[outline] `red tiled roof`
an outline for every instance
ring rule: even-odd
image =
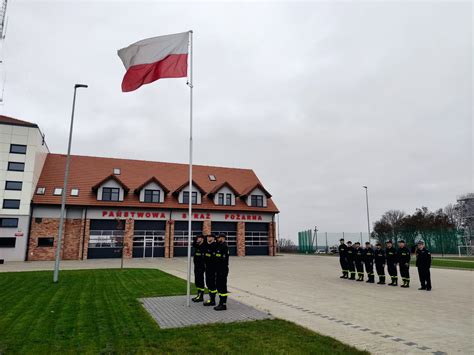
[[[188,180],[176,189],[173,193],[176,197],[185,187],[189,186],[189,180]],[[194,179],[193,178],[192,185],[195,187],[200,191],[203,196],[204,194],[205,196],[206,192],[199,184],[198,185]],[[194,171],[194,166],[193,169]]]
[[[67,205],[83,206],[163,208],[186,209],[187,204],[179,204],[175,196],[171,194],[166,196],[163,204],[140,202],[137,194],[126,194],[122,202],[97,201],[96,193],[92,191],[92,187],[113,173],[114,168],[121,168],[120,181],[132,191],[141,186],[144,182],[155,176],[171,192],[186,184],[188,180],[188,165],[182,164],[85,156],[71,156],[70,171],[68,187]],[[244,169],[193,165],[193,181],[204,191],[211,191],[217,186],[227,181],[240,195],[250,186],[262,185],[252,169]],[[33,204],[60,205],[62,196],[53,196],[54,188],[63,186],[64,172],[66,160],[66,156],[58,154],[48,154],[37,186],[47,188],[44,195],[33,195]],[[225,206],[215,205],[212,199],[207,196],[203,196],[201,204],[194,207],[199,210],[222,210],[278,213],[278,209],[271,199],[268,199],[267,207],[249,207],[242,199],[236,199],[236,206]],[[72,188],[79,188],[79,196],[70,196],[69,193]],[[217,181],[211,181],[208,175],[216,175]]]
[[[258,184],[252,185],[247,188],[241,193],[241,197],[245,197],[247,196],[256,189],[258,188],[259,189],[265,194],[267,198],[271,198],[272,196],[263,186],[261,183],[256,183]]]
[[[112,180],[116,181],[124,190],[126,192],[128,192],[130,189],[127,185],[122,182],[116,175],[112,174],[103,179],[93,186],[92,185],[92,190],[96,192],[100,187],[102,185],[107,182],[107,181]]]
[[[38,127],[36,124],[29,122],[21,120],[6,116],[2,115],[0,115],[0,124],[4,124],[20,126],[33,127]]]
[[[237,197],[240,195],[238,191],[230,184],[226,181],[218,185],[212,190],[207,194],[211,197],[212,197],[222,188],[225,186],[229,188],[236,196]]]
[[[135,189],[135,193],[139,193],[144,187],[152,182],[154,182],[160,186],[163,190],[165,195],[169,193],[169,189],[160,182],[157,178],[153,176]]]

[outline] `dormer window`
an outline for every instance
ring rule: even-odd
[[[189,204],[189,193],[188,191],[184,191],[183,194],[183,204]],[[192,204],[197,204],[197,192],[192,192]]]
[[[235,200],[239,195],[238,193],[232,185],[226,181],[218,185],[212,190],[208,193],[209,198],[213,199],[216,205],[229,206],[235,206]]]
[[[119,201],[120,197],[120,190],[119,188],[103,187],[102,190],[102,201]]]
[[[251,206],[254,207],[264,207],[264,196],[262,195],[251,195]]]
[[[232,193],[218,193],[218,205],[225,205],[229,206],[232,205],[232,201],[233,195]]]
[[[155,190],[145,189],[144,192],[144,202],[151,203],[159,203],[160,201],[160,190]]]

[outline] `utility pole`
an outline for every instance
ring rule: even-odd
[[[368,241],[370,242],[371,235],[370,230],[370,225],[369,210],[368,193],[368,188],[367,186],[363,186],[364,190],[365,188],[366,196],[366,202],[367,216],[368,234]]]
[[[317,233],[318,231],[317,226],[315,226],[314,231],[315,235],[316,247],[316,254],[318,250],[318,242]]]

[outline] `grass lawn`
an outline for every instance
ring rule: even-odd
[[[436,257],[432,259],[432,267],[447,268],[472,269],[470,270],[474,269],[474,261],[470,260],[463,259],[441,258]],[[412,263],[413,267],[415,265],[415,261],[413,260],[412,259]]]
[[[136,299],[143,297],[185,294],[185,281],[160,271],[151,269],[97,270],[62,271],[59,284],[52,284],[52,272],[0,273],[0,353],[13,354],[89,353],[188,353],[291,354],[315,353],[322,354],[366,354],[328,337],[322,336],[284,320],[268,320],[242,323],[224,324],[161,330]]]

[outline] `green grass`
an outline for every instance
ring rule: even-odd
[[[436,257],[432,259],[432,267],[445,268],[467,269],[470,270],[474,269],[474,261],[466,260],[464,261],[459,259],[445,258],[438,258]],[[413,259],[411,263],[411,264],[415,266],[415,262]]]
[[[186,285],[184,281],[158,270],[146,269],[129,269],[121,270],[99,270],[61,271],[59,284],[52,284],[52,272],[0,273],[0,354],[44,354],[59,353],[63,354],[82,353],[92,354],[107,353],[149,353],[185,353],[293,354],[311,353],[326,354],[365,354],[332,338],[323,336],[289,322],[281,320],[268,320],[242,323],[224,324],[161,330],[136,299],[143,297],[185,294]]]

